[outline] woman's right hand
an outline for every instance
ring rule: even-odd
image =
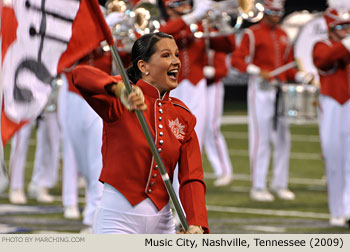
[[[142,91],[138,86],[134,85],[132,85],[132,91],[128,96],[125,86],[123,82],[119,82],[113,86],[112,90],[117,98],[119,98],[124,106],[130,111],[140,110],[143,111],[147,109],[147,105],[145,103],[145,99]]]

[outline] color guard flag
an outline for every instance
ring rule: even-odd
[[[113,38],[105,21],[97,0],[3,0],[1,24],[2,43],[1,50],[2,72],[1,76],[4,98],[1,122],[1,132],[4,145],[25,122],[35,119],[41,112],[46,104],[51,89],[50,84],[53,79],[66,68],[70,67],[78,60],[100,45],[102,41],[107,40],[108,44],[113,44]]]

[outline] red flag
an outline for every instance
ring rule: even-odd
[[[3,143],[7,142],[16,130],[20,128],[21,124],[34,119],[41,113],[47,101],[48,96],[51,90],[50,83],[58,74],[94,49],[100,46],[100,42],[107,40],[108,44],[113,44],[113,38],[105,21],[97,0],[13,0],[4,2],[2,9],[1,23],[2,43],[2,59],[1,78],[4,96],[4,110],[2,114],[1,127]]]

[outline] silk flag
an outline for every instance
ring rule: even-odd
[[[70,67],[78,60],[100,45],[106,39],[108,44],[113,44],[113,38],[105,21],[97,0],[3,0],[1,23],[2,46],[1,51],[2,69],[1,80],[4,94],[3,111],[1,121],[1,129],[3,144],[7,142],[21,125],[36,118],[44,108],[51,90],[50,84],[54,78],[66,68]]]

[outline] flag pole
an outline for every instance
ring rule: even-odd
[[[136,114],[148,143],[152,153],[154,157],[159,168],[160,173],[167,190],[168,194],[172,201],[176,212],[184,229],[187,231],[189,227],[185,216],[178,199],[173,188],[168,174],[156,147],[154,143],[154,140],[150,132],[150,130],[147,124],[142,111],[136,109]],[[115,45],[109,45],[110,47],[113,59],[115,62],[123,80],[127,93],[129,94],[133,91],[128,77],[126,72],[124,68],[119,54],[117,49]]]

